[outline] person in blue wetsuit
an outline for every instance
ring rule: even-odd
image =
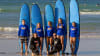
[[[37,34],[40,39],[41,44],[40,47],[40,55],[42,51],[43,38],[44,36],[43,28],[42,28],[40,23],[37,23],[37,25],[34,31],[34,33],[38,33]]]
[[[23,43],[25,43],[25,47],[26,53],[27,55],[27,49],[28,45],[27,47],[28,41],[28,39],[30,35],[30,32],[28,27],[25,23],[25,20],[22,20],[22,25],[19,25],[19,28],[18,35],[21,41],[21,53],[23,53]]]
[[[73,22],[71,27],[70,30],[70,41],[72,54],[74,54],[75,46],[76,37],[77,31],[76,24],[77,23]]]
[[[65,24],[63,24],[61,17],[59,20],[58,18],[57,30],[57,34],[58,38],[60,38],[62,46],[62,50],[63,52],[64,44],[64,36],[65,34],[67,38],[66,28],[65,30]]]
[[[46,28],[46,33],[47,45],[47,53],[48,55],[49,43],[50,45],[50,52],[52,47],[52,43],[53,31],[54,31],[52,25],[52,21],[51,23],[49,20],[48,25]]]

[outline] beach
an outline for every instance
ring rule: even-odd
[[[100,56],[100,47],[99,42],[100,44],[100,38],[95,39],[93,38],[81,38],[80,41],[79,50],[77,56]],[[0,56],[22,56],[18,53],[20,52],[18,44],[18,39],[0,39]],[[69,42],[67,45],[66,53],[70,53]],[[31,52],[30,52],[28,56],[32,55],[31,54]],[[66,55],[65,53],[65,56],[72,56],[70,55]],[[44,53],[43,56],[46,56]],[[45,46],[44,49],[46,49]]]

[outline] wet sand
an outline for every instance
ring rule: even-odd
[[[93,37],[92,39],[88,38],[81,38],[80,45],[79,49],[78,54],[77,56],[100,56],[100,38],[94,39]],[[0,39],[0,56],[20,56],[22,55],[18,54],[20,52],[18,44],[18,39]],[[69,42],[67,46],[66,52],[70,53]],[[70,55],[64,55],[67,56],[72,56]],[[27,55],[30,56],[31,56],[31,54]],[[41,56],[45,56],[47,55],[43,55]],[[46,49],[45,46],[44,49]],[[31,53],[31,52],[30,51],[30,53]],[[23,54],[23,56],[24,56],[24,55]]]

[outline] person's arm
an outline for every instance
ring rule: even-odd
[[[19,26],[18,35],[18,37],[20,37],[20,33],[21,29],[20,30],[21,26]]]
[[[52,42],[52,46],[54,46],[54,39]]]

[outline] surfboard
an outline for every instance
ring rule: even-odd
[[[61,18],[63,22],[64,26],[65,24],[65,30],[64,28],[65,32],[65,36],[67,33],[67,26],[66,22],[67,24],[66,18],[66,14],[63,2],[61,0],[57,0],[55,7],[55,19],[56,25],[58,23],[58,19]],[[64,35],[64,48],[63,52],[65,52],[67,41],[67,39]]]
[[[46,5],[45,8],[45,12],[44,21],[45,23],[44,24],[45,28],[44,26],[45,30],[45,36],[46,34],[46,28],[48,25],[48,21],[52,22],[53,29],[55,26],[54,19],[54,15],[52,6],[50,5]],[[47,44],[47,40],[46,42],[45,40],[46,46]],[[44,39],[46,40],[46,38]],[[48,47],[48,49],[49,49],[49,48]]]
[[[28,27],[30,31],[30,13],[29,8],[27,4],[24,4],[21,9],[20,14],[19,25],[23,24],[21,23],[23,19],[24,19],[26,23],[25,23]],[[23,51],[25,54],[25,43],[23,43]],[[19,38],[19,45],[21,49],[21,42]],[[29,32],[29,34],[30,34],[30,33]],[[29,41],[29,40],[28,39],[28,41]]]
[[[40,23],[43,28],[42,19],[42,18],[39,6],[37,4],[33,4],[32,6],[31,13],[31,20],[32,26],[31,24],[32,28],[32,33],[34,33],[34,29],[36,28],[37,23]]]
[[[72,22],[75,22],[76,23],[77,31],[76,38],[76,42],[74,54],[77,54],[78,49],[79,45],[80,32],[80,18],[79,11],[78,4],[76,0],[71,0],[70,3],[70,7],[69,20],[69,33],[70,33],[70,29],[72,25]],[[70,35],[71,34],[69,34],[69,35]]]
[[[40,23],[41,25],[41,27],[43,27],[42,18],[39,6],[37,4],[33,4],[31,10],[31,23],[32,29],[32,33],[34,33],[34,29],[36,28],[37,23]],[[44,33],[43,32],[43,34],[44,34]],[[42,44],[42,46],[43,46],[43,45]],[[42,48],[43,50],[43,47]]]

